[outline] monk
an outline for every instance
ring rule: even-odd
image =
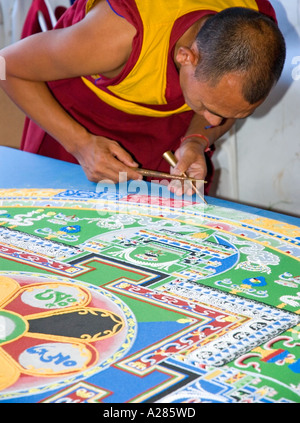
[[[153,170],[170,171],[169,166],[162,157],[165,151],[172,150],[179,161],[171,172],[178,175],[184,172],[197,179],[207,179],[206,194],[209,188],[213,172],[211,161],[215,141],[229,130],[236,120],[248,117],[262,104],[280,77],[285,61],[285,42],[276,22],[275,12],[268,0],[159,0],[77,0],[59,20],[54,30],[32,35],[0,51],[6,63],[6,79],[0,85],[27,116],[21,148],[26,151],[80,164],[89,180],[97,182],[107,178],[118,183],[120,172],[126,172],[128,179],[140,179],[141,175],[134,169],[139,166]],[[169,188],[179,195],[182,187],[173,182]]]

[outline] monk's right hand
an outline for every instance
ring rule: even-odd
[[[139,166],[133,159],[130,154],[121,147],[119,143],[106,137],[89,134],[87,140],[81,143],[69,152],[76,158],[83,169],[88,179],[93,182],[99,182],[102,180],[111,180],[113,183],[124,182],[124,180],[136,179],[142,179],[142,176],[132,168]]]

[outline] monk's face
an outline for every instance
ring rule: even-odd
[[[250,104],[243,98],[242,91],[242,76],[238,74],[228,74],[221,79],[217,84],[212,84],[206,81],[202,81],[195,77],[194,72],[185,67],[180,74],[180,82],[184,98],[187,105],[196,113],[204,117],[210,126],[219,126],[224,119],[242,119],[247,117],[252,114],[262,101],[254,104]]]

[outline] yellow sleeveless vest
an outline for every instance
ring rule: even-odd
[[[104,102],[115,108],[131,114],[156,117],[162,117],[191,110],[186,104],[175,110],[162,111],[149,108],[135,103],[140,103],[152,105],[164,105],[168,103],[165,97],[168,55],[170,35],[175,21],[182,16],[188,13],[203,10],[208,10],[218,12],[230,7],[245,7],[255,10],[259,10],[255,0],[135,0],[143,24],[144,30],[142,47],[140,55],[132,70],[118,85],[108,87],[109,91],[119,97],[113,96],[97,87],[95,84],[85,77],[82,78],[85,84]],[[86,7],[86,14],[92,8],[96,0],[88,0]]]

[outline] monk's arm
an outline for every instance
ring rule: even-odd
[[[109,75],[119,70],[126,63],[131,51],[131,43],[135,32],[134,28],[123,19],[114,14],[106,3],[101,2],[80,22],[70,27],[33,35],[0,51],[0,56],[5,59],[6,71],[6,80],[0,81],[0,85],[21,110],[55,139],[62,144],[65,149],[76,157],[86,171],[88,178],[95,181],[104,176],[112,178],[120,165],[115,158],[117,158],[128,166],[133,165],[131,157],[116,143],[110,142],[103,137],[97,137],[91,134],[65,111],[52,95],[47,86],[46,81],[56,80],[100,73]],[[104,154],[101,166],[96,164],[94,158],[95,154],[100,156]],[[107,166],[108,155],[113,161],[112,165]],[[107,169],[106,174],[101,174],[104,165]],[[134,171],[132,176],[136,176]]]

